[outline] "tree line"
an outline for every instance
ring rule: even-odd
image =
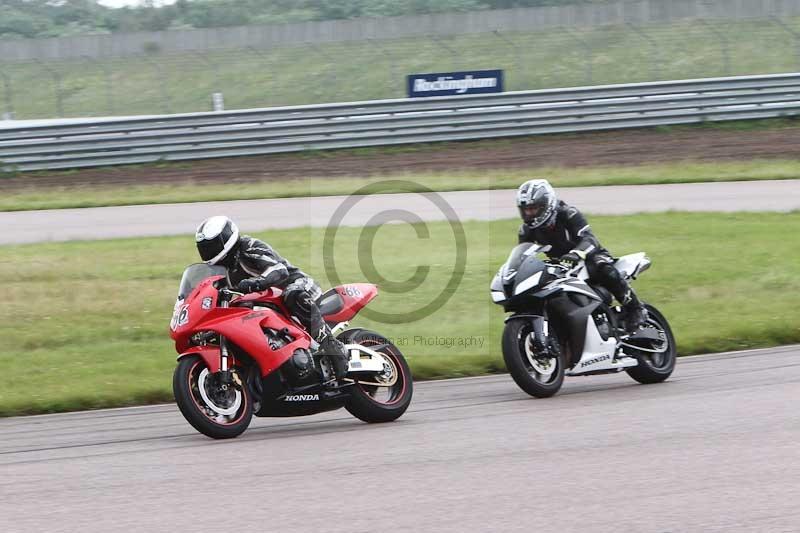
[[[39,38],[94,33],[149,31],[269,24],[402,15],[544,6],[584,3],[602,3],[613,0],[178,0],[172,5],[157,7],[152,0],[146,0],[139,6],[114,9],[102,6],[94,0],[0,0],[0,39]]]

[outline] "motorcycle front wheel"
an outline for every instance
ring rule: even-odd
[[[554,357],[543,357],[533,351],[532,340],[533,326],[528,320],[516,319],[507,322],[502,336],[502,348],[505,364],[514,381],[523,391],[532,396],[542,398],[553,396],[562,386],[565,372],[563,356],[560,354]]]
[[[180,358],[173,376],[173,391],[177,405],[185,418],[199,432],[211,438],[224,439],[236,437],[247,429],[253,414],[252,400],[245,387],[239,390],[231,386],[222,387],[217,382],[217,377],[211,373],[202,358],[195,355]]]

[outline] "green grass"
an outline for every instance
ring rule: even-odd
[[[0,415],[7,415],[126,405],[170,400],[175,353],[166,332],[182,267],[196,259],[192,237],[178,237],[0,247],[0,279],[4,280],[4,298],[0,326],[3,343],[0,354],[4,377],[0,395]],[[800,319],[795,306],[800,285],[800,249],[787,245],[788,236],[800,233],[800,211],[789,214],[661,214],[620,217],[592,217],[592,224],[606,246],[619,255],[645,249],[653,260],[653,267],[635,283],[640,295],[657,305],[672,322],[681,355],[800,342]],[[503,312],[490,302],[487,284],[515,242],[517,222],[511,220],[487,223],[471,222],[463,224],[467,241],[467,264],[460,284],[444,307],[416,323],[391,325],[358,318],[353,324],[373,328],[395,339],[406,354],[417,378],[474,375],[503,369],[499,346]],[[420,238],[411,225],[385,225],[378,230],[374,253],[377,271],[391,281],[407,280],[419,265],[429,265],[431,274],[417,289],[391,293],[386,286],[370,307],[383,312],[409,312],[426,303],[445,286],[452,273],[456,251],[452,231],[446,223],[430,223]],[[323,229],[301,229],[257,234],[327,286],[321,255]],[[341,280],[362,281],[357,252],[358,228],[342,228],[337,236],[334,259]]]
[[[555,28],[549,31],[467,34],[435,40],[426,38],[300,46],[158,55],[113,59],[64,61],[57,63],[24,63],[2,62],[2,69],[10,81],[10,91],[0,102],[10,99],[17,118],[48,118],[60,114],[64,116],[124,115],[202,111],[211,109],[211,93],[222,91],[228,109],[404,97],[406,74],[413,73],[502,68],[506,73],[506,90],[515,90],[766,73],[790,72],[798,69],[793,35],[770,20],[712,22],[689,21],[640,28],[653,43],[629,27]],[[796,30],[800,25],[800,17],[783,21]],[[56,88],[60,77],[61,111]],[[724,56],[727,51],[730,65],[726,70]],[[718,33],[728,38],[727,48]]]
[[[410,173],[393,175],[420,184],[420,190],[427,188],[439,191],[501,189],[517,187],[523,180],[538,176],[547,177],[557,187],[612,185],[626,185],[800,178],[800,160],[752,160],[744,162],[690,162],[619,167],[535,168],[525,170],[501,170],[489,173],[481,171],[418,174]],[[257,182],[244,184],[198,184],[187,182],[164,185],[102,186],[82,187],[36,186],[36,178],[32,176],[30,188],[8,190],[0,199],[0,211],[8,211],[208,201],[335,195],[345,195],[385,177],[339,178],[331,179],[315,178]],[[114,169],[109,169],[109,176],[113,175]]]

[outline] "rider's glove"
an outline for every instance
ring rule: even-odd
[[[560,257],[559,261],[561,265],[567,268],[572,268],[579,263],[581,259],[577,254],[573,252],[568,252],[570,253],[565,254]]]
[[[248,293],[264,291],[267,287],[265,280],[257,278],[248,278],[250,279],[245,279],[238,283],[237,287],[236,287],[238,291],[246,294]]]

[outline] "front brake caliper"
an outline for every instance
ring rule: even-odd
[[[236,372],[235,370],[231,372],[232,375],[233,387],[240,391],[243,390],[243,383],[237,371]]]
[[[238,373],[234,370],[229,370],[227,371],[220,371],[216,373],[215,378],[220,390],[225,391],[229,390],[231,388],[241,391],[243,388],[243,383]]]

